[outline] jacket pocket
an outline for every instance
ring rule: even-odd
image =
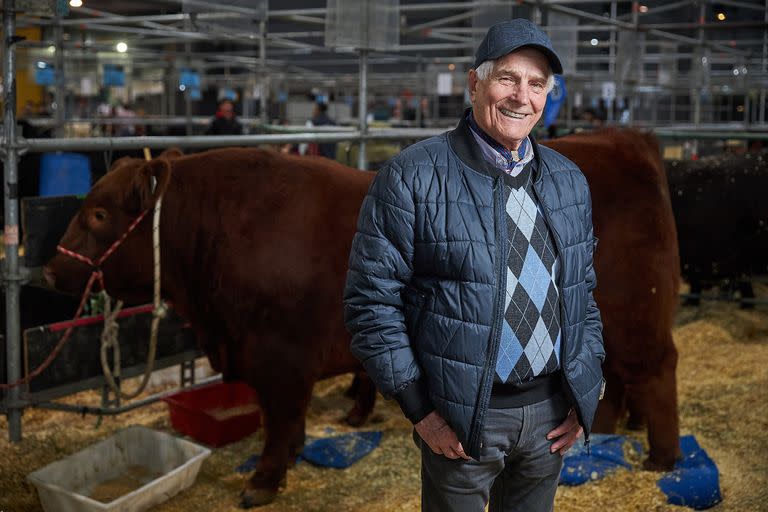
[[[422,331],[428,298],[427,293],[413,287],[413,291],[416,296],[416,309],[417,307],[415,318],[412,324],[412,328],[408,333],[410,341],[414,345],[419,345],[420,337]]]

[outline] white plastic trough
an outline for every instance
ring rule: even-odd
[[[37,489],[42,506],[46,512],[85,512],[98,511],[121,512],[136,512],[143,511],[170,498],[193,484],[204,459],[212,453],[209,449],[186,440],[140,426],[132,426],[118,432],[111,437],[29,474],[27,478]],[[145,475],[158,475],[138,488],[106,503],[90,498],[91,494],[97,486],[117,478],[138,467]]]

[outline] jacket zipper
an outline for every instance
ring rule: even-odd
[[[497,260],[496,269],[496,279],[497,287],[494,300],[494,312],[489,342],[489,355],[486,359],[479,395],[478,410],[470,435],[470,447],[474,446],[480,435],[490,397],[491,386],[489,382],[493,374],[500,344],[501,330],[503,296],[505,292],[506,276],[503,270],[505,263],[503,259],[503,251],[506,240],[504,231],[506,227],[505,216],[500,210],[503,204],[504,191],[501,177],[495,177],[494,182],[494,217]],[[482,448],[482,442],[477,445]]]
[[[552,224],[550,213],[551,209],[549,209],[543,200],[535,182],[532,188],[537,199],[543,210],[546,214],[547,225],[552,233],[561,262],[560,274],[558,277],[558,288],[560,292],[560,298],[559,302],[561,322],[561,351],[560,360],[563,367],[563,379],[569,389],[574,400],[574,406],[580,424],[584,430],[585,438],[584,444],[588,455],[590,454],[590,448],[589,429],[586,428],[578,402],[575,400],[575,396],[566,375],[567,373],[565,365],[566,330],[563,321],[567,319],[562,298],[562,292],[563,288],[562,283],[565,268],[563,256],[563,245],[559,234]]]

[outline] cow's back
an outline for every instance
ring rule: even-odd
[[[623,311],[632,311],[636,322],[644,322],[651,317],[656,328],[668,332],[672,325],[679,285],[679,261],[675,227],[663,164],[660,155],[658,144],[653,136],[634,130],[607,129],[595,133],[574,135],[546,142],[546,145],[562,153],[579,165],[588,180],[592,197],[595,234],[600,239],[595,258],[598,280],[597,298],[604,317],[608,317],[606,331],[630,329],[631,325],[614,326],[610,320],[615,315],[626,321],[629,317]]]
[[[297,355],[319,358],[317,366],[334,359],[348,365],[354,363],[348,350],[348,335],[343,326],[341,301],[349,251],[360,205],[372,178],[371,173],[359,171],[322,158],[296,157],[257,149],[229,148],[186,156],[173,161],[173,180],[165,196],[163,234],[173,253],[179,256],[176,280],[178,293],[171,299],[182,302],[190,315],[199,315],[214,324],[207,327],[211,332],[221,328],[231,339],[253,331],[282,340],[282,349]],[[263,354],[238,352],[222,358],[236,364],[263,358]],[[232,373],[232,377],[253,369],[241,368]],[[246,346],[246,351],[260,350],[264,347]]]

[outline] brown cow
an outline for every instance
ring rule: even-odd
[[[356,369],[348,350],[349,338],[343,327],[341,295],[358,209],[373,176],[326,160],[274,154],[260,150],[226,149],[148,163],[126,159],[97,183],[62,240],[64,246],[92,257],[101,254],[154,199],[149,188],[149,175],[157,176],[164,201],[161,227],[163,254],[163,293],[197,327],[213,366],[230,377],[247,379],[261,397],[268,433],[262,460],[243,494],[244,506],[272,501],[284,476],[290,455],[302,447],[304,418],[313,383],[319,377]],[[679,452],[675,378],[676,352],[670,336],[680,275],[675,231],[663,169],[656,142],[636,132],[605,131],[598,134],[568,137],[547,143],[580,164],[592,188],[595,231],[601,239],[595,262],[599,286],[596,295],[605,323],[607,396],[599,408],[594,430],[612,431],[627,401],[649,422],[649,467],[670,468]],[[151,288],[151,249],[149,219],[145,221],[104,266],[106,286],[113,295],[130,300],[150,300]],[[60,254],[49,263],[46,273],[63,290],[82,291],[89,273],[86,266]]]
[[[595,234],[600,240],[595,257],[595,267],[598,285],[594,294],[602,315],[607,356],[603,369],[606,380],[606,395],[599,405],[593,429],[597,432],[613,432],[622,413],[628,406],[632,417],[647,420],[650,452],[645,465],[648,469],[671,469],[680,453],[676,384],[677,353],[670,333],[679,299],[680,267],[675,225],[664,168],[657,141],[653,136],[638,131],[612,129],[590,134],[574,135],[546,142],[548,146],[565,155],[579,165],[588,180],[592,197]]]
[[[262,457],[241,498],[244,507],[272,502],[285,478],[287,465],[303,447],[305,417],[313,386],[318,379],[362,368],[349,351],[350,338],[344,327],[341,301],[349,251],[360,205],[372,178],[369,173],[350,169],[325,159],[284,156],[262,150],[224,149],[170,159],[162,157],[149,162],[128,158],[116,162],[112,170],[96,183],[62,239],[60,246],[96,260],[141,212],[152,207],[157,196],[163,195],[161,222],[162,297],[172,301],[180,314],[190,320],[213,367],[229,379],[243,379],[256,390],[264,416],[266,436]],[[104,285],[112,296],[131,302],[151,301],[152,279],[151,212],[103,264]],[[48,280],[58,288],[75,294],[82,291],[91,272],[86,264],[60,253],[43,270]],[[360,380],[357,404],[347,417],[351,423],[362,423],[372,409],[376,392],[368,378]],[[156,193],[151,192],[150,177],[158,178]]]

